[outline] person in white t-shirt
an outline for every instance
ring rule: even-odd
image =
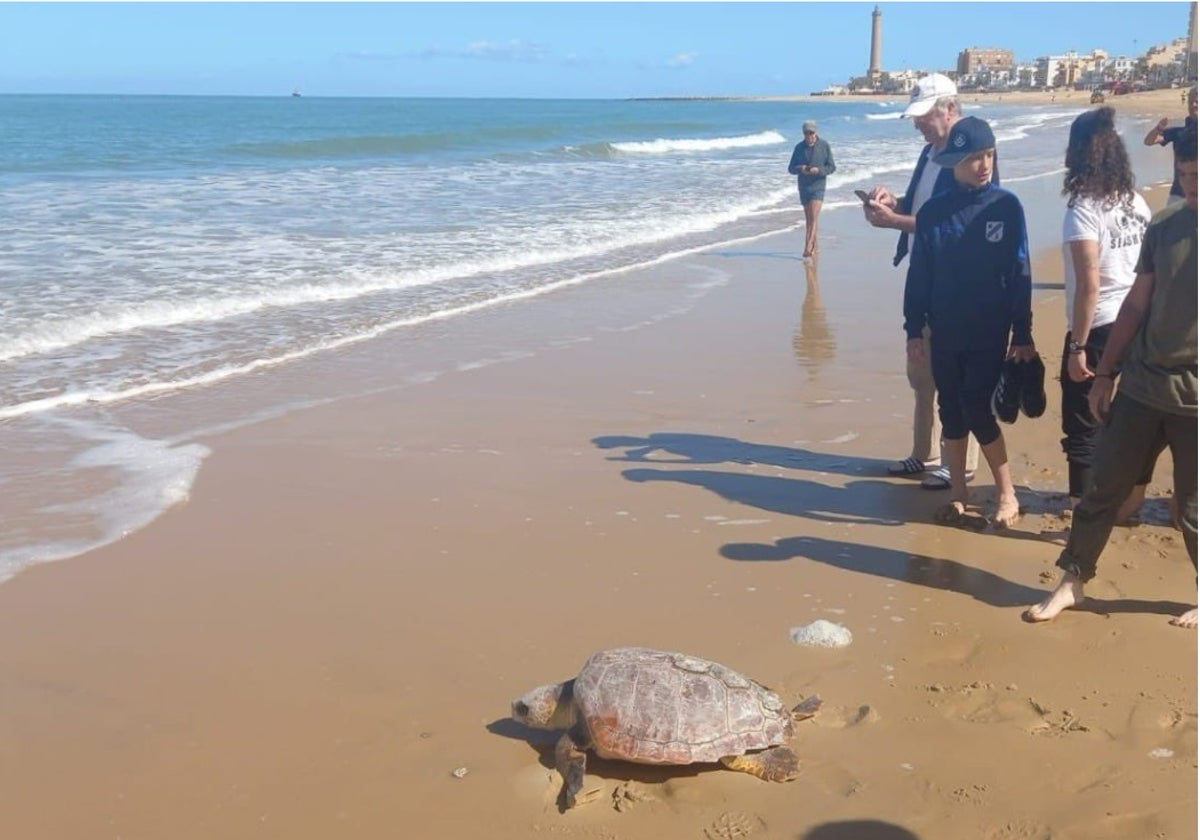
[[[1114,108],[1104,107],[1085,112],[1072,122],[1065,160],[1067,171],[1062,192],[1068,197],[1063,229],[1067,329],[1061,368],[1063,449],[1067,457],[1069,493],[1073,507],[1090,485],[1093,455],[1103,427],[1091,414],[1088,402],[1095,368],[1103,354],[1113,322],[1133,282],[1142,239],[1151,216],[1150,208],[1135,188],[1129,155],[1114,126]],[[1155,464],[1152,459],[1118,516],[1118,521],[1127,520],[1140,508]]]

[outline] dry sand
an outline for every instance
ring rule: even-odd
[[[428,330],[425,348],[541,343],[554,350],[443,377],[428,384],[293,414],[205,441],[213,447],[189,502],[118,544],[69,561],[32,568],[0,589],[0,836],[25,840],[120,838],[561,838],[852,840],[1116,840],[1196,837],[1196,634],[1167,625],[1196,596],[1192,570],[1164,515],[1169,458],[1160,464],[1145,526],[1117,531],[1085,608],[1038,627],[1019,618],[1054,579],[1057,550],[1042,533],[1061,530],[1065,465],[1058,444],[1055,383],[1047,416],[1005,429],[1026,517],[1012,533],[988,533],[934,526],[930,515],[944,496],[881,474],[886,461],[907,453],[910,394],[904,378],[898,313],[902,274],[888,266],[893,237],[856,223],[824,230],[819,266],[800,260],[801,232],[790,231]],[[715,767],[659,769],[592,761],[606,801],[560,815],[547,744],[506,722],[510,700],[534,685],[569,678],[593,650],[628,643],[683,650],[730,664],[793,698],[819,691],[827,709],[797,735],[804,777],[781,786]],[[1037,342],[1055,371],[1063,324],[1060,258],[1046,253],[1037,268]],[[855,642],[840,651],[794,646],[788,629],[821,618],[850,627]],[[606,312],[617,298],[632,317],[571,342],[579,313]],[[688,283],[723,280],[675,316],[650,325],[637,321],[686,300]]]
[[[1118,112],[1147,116],[1169,116],[1178,121],[1186,112],[1186,102],[1183,98],[1188,88],[1178,89],[1166,88],[1119,95],[1107,95],[1105,104],[1113,106]],[[1052,92],[1022,90],[1000,93],[981,93],[965,92],[960,96],[961,102],[985,104],[1068,105],[1090,106],[1091,92],[1061,89]],[[837,95],[816,97],[812,96],[753,97],[745,98],[780,101],[855,101],[872,100],[888,102],[903,102],[906,97],[895,95]]]

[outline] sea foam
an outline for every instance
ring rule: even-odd
[[[820,619],[810,624],[791,628],[789,636],[795,644],[806,646],[838,648],[850,645],[853,637],[851,631],[842,625],[822,619]]]
[[[613,149],[621,152],[640,154],[659,154],[679,152],[701,152],[779,144],[786,142],[786,138],[777,131],[770,130],[751,135],[702,139],[671,139],[661,138],[649,141],[620,142],[611,144]]]

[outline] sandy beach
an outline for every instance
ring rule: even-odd
[[[1170,459],[1161,460],[1141,526],[1117,529],[1084,608],[1037,627],[1020,616],[1057,578],[1055,536],[1068,524],[1055,380],[1046,416],[1004,429],[1025,516],[1010,533],[933,525],[941,495],[883,471],[908,450],[911,401],[901,354],[902,271],[889,266],[895,238],[848,213],[824,219],[818,261],[803,261],[801,229],[691,254],[653,267],[379,340],[374,374],[402,355],[435,369],[463,346],[495,361],[420,385],[315,407],[210,436],[210,454],[187,501],[122,541],[67,561],[34,566],[0,587],[0,829],[20,840],[324,838],[517,838],[861,840],[1122,840],[1197,836],[1197,636],[1167,623],[1196,599],[1193,571],[1166,514]],[[572,677],[592,651],[625,644],[677,650],[720,661],[769,685],[789,701],[818,692],[826,706],[795,738],[803,777],[783,786],[711,766],[655,768],[592,760],[603,800],[561,815],[551,741],[508,722],[509,702],[533,686]],[[1035,268],[1035,336],[1049,371],[1057,371],[1064,322],[1061,253],[1043,247]],[[844,624],[855,638],[841,650],[796,646],[788,631],[820,618]],[[1111,99],[1136,115],[1179,114],[1178,90]],[[314,378],[352,376],[357,355],[310,364]],[[974,494],[984,511],[993,487],[984,470]]]
[[[1186,111],[1185,95],[1188,88],[1164,88],[1119,95],[1108,95],[1104,104],[1110,105],[1119,112],[1125,114],[1149,116],[1176,115]],[[963,93],[960,100],[965,104],[1019,104],[1036,106],[1067,105],[1089,106],[1091,93],[1087,91],[1061,89],[1053,91],[1018,90],[1001,93]],[[830,96],[754,97],[746,98],[782,101],[903,101],[904,96],[886,95],[858,95],[841,94]]]

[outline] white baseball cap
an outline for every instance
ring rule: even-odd
[[[923,77],[914,85],[910,97],[910,102],[903,113],[902,117],[919,117],[928,113],[939,99],[957,96],[957,89],[955,83],[945,75],[934,73]]]

